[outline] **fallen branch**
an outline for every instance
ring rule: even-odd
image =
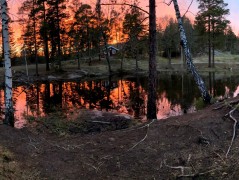
[[[151,122],[139,128],[140,129],[145,128],[143,127],[147,127],[147,131],[146,134],[143,139],[142,139],[133,146],[126,151],[130,151],[131,150],[141,143],[147,138],[150,125],[157,119],[153,119]]]
[[[220,102],[218,107],[213,108],[213,110],[218,110],[228,106],[230,107],[234,107],[232,106],[235,105],[239,103],[239,100],[233,100],[228,102],[227,103],[224,99],[223,102]]]
[[[181,175],[177,176],[178,178],[183,177],[196,177],[210,173],[219,169],[221,168],[215,168],[201,173],[192,174],[190,175],[191,174],[185,175]]]
[[[182,177],[180,178],[185,177],[194,177],[204,175],[217,170],[222,168],[218,167],[204,172],[198,173],[192,173],[192,167],[184,166],[171,166],[166,164],[166,161],[164,161],[164,165],[169,168],[174,169],[179,169],[181,172],[181,174],[177,176],[178,178]],[[185,171],[188,171],[188,174],[185,174]]]
[[[166,164],[166,161],[164,161],[165,166],[172,169],[180,169],[181,173],[180,177],[184,176],[182,177],[189,177],[187,176],[191,177],[193,175],[191,171],[192,171],[192,168],[191,167],[183,166],[171,166]],[[185,174],[185,170],[186,170],[190,173],[189,174]]]
[[[92,123],[106,124],[112,124],[109,122],[103,121],[99,121],[96,120],[92,121],[86,121]]]
[[[232,146],[235,139],[236,134],[237,126],[238,121],[232,116],[232,113],[236,110],[239,105],[235,106],[237,107],[233,107],[235,108],[231,110],[226,116],[229,116],[230,119],[234,121],[233,130],[233,134],[230,145],[228,149],[226,154],[226,158],[227,158]]]

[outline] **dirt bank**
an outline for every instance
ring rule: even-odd
[[[28,128],[18,130],[0,124],[0,146],[14,155],[1,155],[5,162],[2,166],[6,167],[10,163],[14,162],[17,167],[15,171],[4,171],[0,171],[0,179],[14,179],[18,173],[18,179],[36,179],[133,179],[174,179],[178,178],[183,179],[239,179],[238,169],[239,157],[239,138],[235,139],[227,157],[226,156],[232,138],[233,120],[222,117],[231,110],[226,106],[217,110],[213,110],[216,107],[226,104],[224,103],[217,103],[195,113],[171,118],[164,120],[157,120],[122,130],[104,132],[84,135],[82,134],[67,134],[63,136],[58,136],[47,131]],[[235,112],[234,117],[239,118],[238,112]]]

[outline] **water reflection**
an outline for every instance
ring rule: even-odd
[[[147,94],[147,84],[148,82],[146,77],[126,78],[110,78],[93,81],[71,82],[56,81],[52,82],[37,83],[29,87],[25,86],[21,86],[14,88],[14,106],[16,111],[15,114],[16,119],[15,126],[20,127],[26,123],[25,120],[24,115],[31,115],[36,117],[40,116],[44,116],[52,112],[58,112],[65,114],[66,116],[78,109],[86,108],[89,109],[96,109],[104,111],[111,111],[129,114],[135,118],[144,119],[146,114]],[[157,117],[160,119],[185,113],[191,112],[195,110],[193,105],[196,98],[200,98],[200,94],[191,76],[186,74],[161,74],[157,81]],[[236,77],[216,76],[215,73],[209,72],[208,76],[203,77],[211,95],[213,96],[230,97],[235,96],[239,93],[238,78]],[[1,89],[0,94],[0,113],[3,113],[4,92]]]

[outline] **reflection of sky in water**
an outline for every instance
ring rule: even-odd
[[[147,78],[146,78],[139,82],[134,79],[130,80],[122,80],[112,81],[110,92],[110,95],[108,89],[109,81],[105,80],[94,82],[83,82],[79,83],[73,82],[62,82],[59,84],[56,82],[49,84],[49,92],[47,98],[46,91],[46,84],[42,84],[38,86],[38,92],[35,84],[33,88],[28,88],[21,86],[14,89],[14,106],[16,111],[15,114],[16,119],[15,126],[20,127],[26,123],[24,115],[28,115],[36,117],[43,116],[50,112],[50,107],[45,104],[50,102],[52,107],[54,103],[60,104],[61,110],[67,117],[72,112],[79,112],[79,109],[86,108],[96,109],[106,111],[107,108],[103,106],[105,102],[110,102],[108,110],[114,112],[125,113],[137,118],[146,119],[147,91]],[[157,119],[164,119],[171,116],[181,115],[185,112],[190,113],[195,111],[195,107],[192,105],[194,100],[200,96],[198,92],[194,90],[198,88],[192,88],[193,84],[187,79],[183,78],[183,79],[172,77],[173,80],[167,81],[158,84],[157,93],[158,93],[157,106]],[[239,92],[239,86],[233,86],[221,83],[221,91],[215,82],[215,87],[211,87],[211,91],[213,88],[213,95],[215,89],[222,94],[216,94],[213,96],[230,97],[235,97]],[[0,102],[2,107],[4,100],[3,89],[0,92]],[[178,87],[176,89],[175,84],[176,82]]]
[[[239,86],[238,86],[233,94],[233,97],[236,97],[239,93]]]

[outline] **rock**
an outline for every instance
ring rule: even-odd
[[[57,79],[57,77],[50,75],[48,77],[49,80],[56,79]]]

